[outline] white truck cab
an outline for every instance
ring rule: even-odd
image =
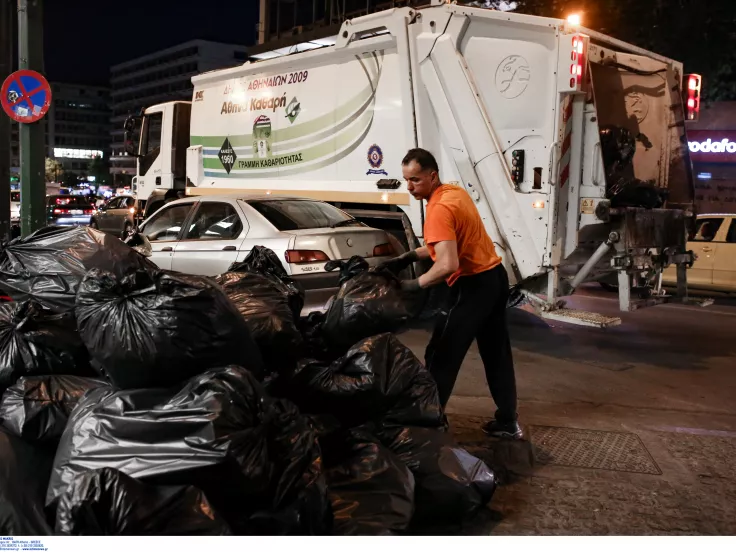
[[[687,300],[686,268],[695,258],[686,249],[687,229],[694,219],[694,191],[684,126],[683,69],[680,63],[561,20],[455,5],[438,0],[424,9],[397,8],[346,21],[330,46],[194,76],[193,102],[173,102],[149,107],[141,118],[136,188],[151,212],[172,197],[242,192],[309,197],[324,200],[392,228],[410,248],[422,243],[425,206],[410,195],[401,179],[401,159],[409,148],[425,147],[438,157],[442,181],[463,187],[472,197],[515,285],[544,316],[599,327],[617,324],[619,319],[572,311],[560,300],[585,282],[614,278],[618,285],[621,310],[627,311],[674,299],[663,290],[659,276],[667,266],[677,266],[679,300]],[[635,299],[631,291],[643,284],[646,297]]]

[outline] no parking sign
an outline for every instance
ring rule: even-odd
[[[0,90],[0,102],[7,115],[17,122],[22,123],[33,123],[43,118],[50,108],[52,96],[50,85],[40,73],[30,70],[19,70],[8,76]]]

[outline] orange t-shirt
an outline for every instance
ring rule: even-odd
[[[486,231],[482,220],[469,194],[458,186],[443,184],[433,192],[428,201],[424,229],[424,240],[433,261],[436,260],[435,244],[442,241],[457,241],[459,269],[447,278],[448,285],[452,286],[457,279],[462,276],[477,274],[492,269],[501,263],[501,259],[496,253],[494,244]]]

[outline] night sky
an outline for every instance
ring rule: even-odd
[[[46,0],[44,4],[44,31],[45,71],[49,80],[72,83],[109,85],[109,66],[196,38],[251,46],[256,40],[255,28],[258,18],[258,0],[207,0],[198,2],[175,0]]]

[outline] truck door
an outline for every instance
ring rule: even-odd
[[[146,114],[143,121],[139,153],[141,157],[138,160],[137,187],[139,191],[148,191],[162,185],[162,180],[165,156],[161,154],[165,119],[163,110]]]

